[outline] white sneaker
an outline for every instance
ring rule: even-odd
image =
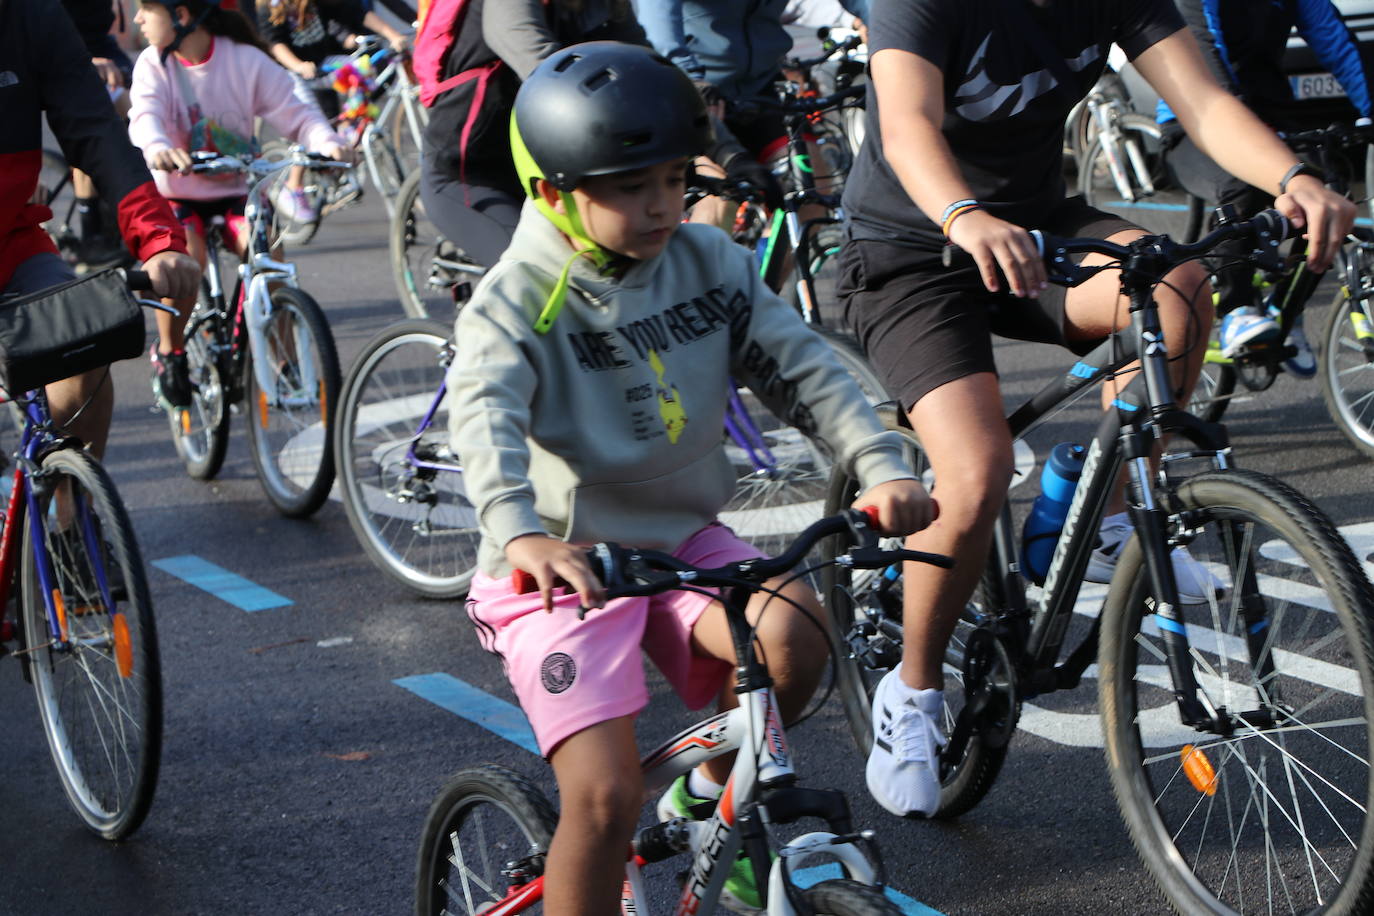
[[[1300,314],[1289,332],[1287,343],[1295,349],[1295,353],[1283,361],[1284,369],[1299,378],[1311,378],[1317,373],[1317,362],[1303,329],[1302,318]]]
[[[315,222],[318,218],[318,214],[303,191],[299,189],[292,189],[283,185],[278,191],[275,197],[275,203],[277,208],[286,219],[292,222],[306,224]]]
[[[880,681],[873,698],[874,744],[866,765],[867,786],[874,799],[887,810],[901,817],[929,817],[935,814],[940,799],[939,750],[947,742],[937,721],[943,705],[943,691],[933,689],[913,690],[899,680],[900,666],[890,672]]]
[[[1086,582],[1109,583],[1113,575],[1121,550],[1135,530],[1126,513],[1119,513],[1104,519],[1084,577]],[[1219,595],[1226,584],[1199,562],[1183,547],[1172,549],[1170,557],[1181,604],[1203,604],[1211,597]]]
[[[1262,342],[1277,337],[1280,332],[1280,326],[1261,309],[1255,306],[1240,306],[1223,316],[1218,334],[1222,357],[1233,358],[1248,344]]]

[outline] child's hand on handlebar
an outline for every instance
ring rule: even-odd
[[[872,507],[877,508],[879,533],[888,536],[904,536],[926,528],[938,517],[938,504],[927,492],[921,482],[913,479],[900,479],[877,484],[865,491],[852,503],[852,508],[861,509]]]
[[[356,164],[356,153],[352,146],[331,141],[321,144],[318,152],[334,160],[351,164]]]
[[[175,171],[184,174],[188,173],[193,163],[189,152],[179,148],[169,148],[153,152],[151,164],[154,169],[171,172]]]
[[[578,593],[583,608],[597,608],[605,605],[605,590],[587,563],[585,549],[542,534],[531,534],[518,537],[505,544],[505,556],[512,566],[531,575],[538,585],[546,613],[553,610],[553,589],[560,579]]]
[[[976,210],[964,214],[952,222],[948,238],[974,258],[986,287],[991,293],[1000,291],[999,269],[1009,282],[1011,292],[1018,297],[1028,298],[1037,296],[1046,289],[1047,279],[1044,262],[1034,241],[1027,230],[996,217],[983,210]]]

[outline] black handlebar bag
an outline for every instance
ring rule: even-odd
[[[47,384],[142,354],[145,337],[143,316],[120,271],[109,269],[24,297],[0,298],[0,385],[13,397]]]

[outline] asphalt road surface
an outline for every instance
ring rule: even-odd
[[[156,567],[150,569],[161,643],[166,702],[166,736],[156,800],[145,826],[126,843],[108,844],[87,833],[66,806],[44,742],[32,695],[12,658],[0,664],[0,914],[400,914],[412,910],[415,849],[426,807],[449,773],[478,762],[504,763],[554,791],[545,764],[521,747],[395,683],[421,674],[453,676],[496,700],[511,701],[498,661],[481,650],[459,603],[418,600],[374,570],[356,543],[337,501],[306,522],[276,515],[256,483],[241,418],[236,420],[228,461],[216,482],[189,480],[175,456],[162,415],[151,411],[146,363],[137,360],[114,367],[119,403],[107,458],[150,563],[194,555],[280,596],[279,606],[249,612]],[[979,807],[954,823],[915,823],[892,818],[869,799],[839,705],[833,700],[793,734],[804,783],[846,790],[859,824],[877,828],[894,889],[942,914],[1150,914],[1166,908],[1130,847],[1109,789],[1094,712],[1096,687],[1090,681],[1073,693],[1052,698],[1055,709],[1075,715],[1070,729],[1037,734],[1031,714],[994,789]],[[1370,555],[1371,466],[1349,446],[1327,418],[1317,382],[1283,378],[1264,395],[1238,401],[1228,414],[1239,464],[1276,474],[1310,495]],[[329,220],[313,244],[293,253],[305,287],[325,305],[346,367],[366,337],[401,314],[392,291],[381,203],[373,197]],[[1008,396],[1025,395],[1070,364],[1062,351],[1025,344],[1004,344],[998,357]],[[654,701],[640,720],[641,743],[658,742],[692,720],[655,674]],[[1042,455],[1057,442],[1091,436],[1093,409],[1081,403],[1039,429],[1026,456]],[[667,897],[675,868],[650,872],[657,899]],[[1011,491],[1023,512],[1033,485]],[[1308,323],[1318,327],[1327,300],[1320,297]]]

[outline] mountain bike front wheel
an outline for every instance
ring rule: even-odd
[[[558,820],[557,812],[538,789],[525,778],[501,767],[489,765],[460,770],[447,784],[431,806],[422,833],[417,865],[415,913],[419,916],[473,916],[488,911],[518,889],[518,883],[542,874],[544,860]],[[519,912],[542,912],[542,905],[536,904]]]
[[[1203,473],[1182,483],[1171,498],[1170,544],[1187,548],[1173,560],[1202,602],[1178,607],[1176,620],[1158,618],[1139,540],[1133,537],[1121,556],[1103,609],[1099,662],[1099,697],[1113,788],[1136,849],[1175,909],[1184,914],[1261,912],[1350,914],[1374,912],[1374,780],[1370,768],[1374,694],[1374,594],[1360,564],[1328,520],[1296,491],[1261,474],[1231,470]],[[1181,722],[1169,664],[1188,664],[1222,726],[1201,730]],[[1181,660],[1168,654],[1165,633],[1186,633],[1186,654]]]
[[[263,330],[264,346],[262,352],[252,351],[245,371],[246,417],[253,460],[263,489],[275,507],[287,517],[302,518],[313,514],[327,498],[335,473],[329,421],[341,387],[340,371],[334,341],[322,309],[311,296],[296,288],[280,287],[270,292],[271,312]],[[258,374],[264,370],[271,384],[263,388]]]
[[[127,837],[142,823],[152,802],[159,768],[163,722],[160,666],[151,601],[143,563],[128,517],[106,472],[84,451],[67,448],[45,455],[39,473],[29,479],[37,494],[38,514],[25,524],[20,599],[24,624],[26,657],[49,747],[69,803],[90,829],[111,841]],[[40,561],[50,572],[46,596],[38,571]],[[51,600],[58,624],[54,632],[47,610]]]
[[[371,560],[390,577],[422,595],[451,599],[464,594],[474,573],[480,536],[475,506],[467,499],[457,456],[450,445],[447,403],[434,404],[451,358],[450,331],[435,321],[408,319],[386,328],[363,347],[342,389],[334,425],[334,439],[342,499],[352,529]]]

